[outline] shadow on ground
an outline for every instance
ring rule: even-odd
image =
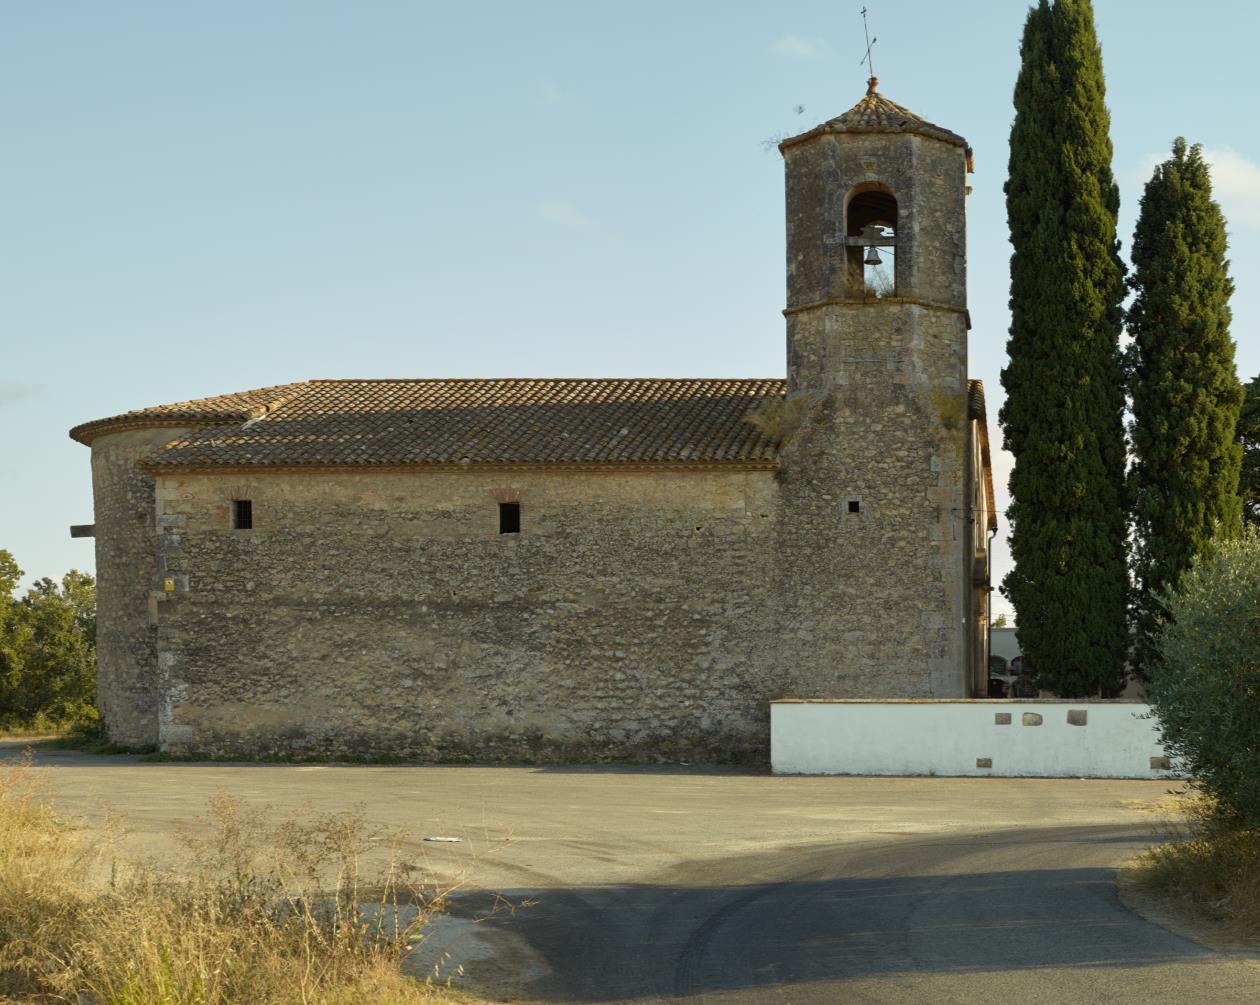
[[[1067,972],[1083,991],[1111,971],[1136,997],[1116,1000],[1190,1001],[1168,987],[1163,968],[1206,960],[1204,950],[1132,915],[1117,901],[1112,867],[937,870],[942,861],[983,861],[986,841],[952,838],[904,842],[898,847],[816,847],[743,860],[750,881],[715,884],[675,882],[552,890],[505,890],[507,900],[536,900],[536,906],[511,914],[499,913],[483,922],[530,948],[540,977],[528,986],[528,994],[539,1001],[600,1003],[683,998],[752,1003],[771,1000],[833,1002],[846,1000],[840,987],[863,986],[859,1001],[951,1001],[981,974],[1003,974],[1003,987],[1018,988],[1020,973]],[[1150,831],[1121,828],[1075,828],[1024,833],[1030,855],[1040,858],[1057,846],[1059,855],[1093,846],[1110,859],[1118,846],[1142,847]],[[453,912],[468,919],[486,913],[492,902],[480,894],[458,900]],[[909,997],[870,995],[868,986],[909,981],[918,989]],[[775,864],[801,869],[803,876],[755,882],[758,873]],[[1011,834],[991,837],[998,857],[1009,857]],[[1112,1001],[1100,989],[1098,997],[1066,997],[1061,1000]],[[1202,983],[1204,976],[1182,968],[1183,977]],[[1142,998],[1148,979],[1154,998]]]

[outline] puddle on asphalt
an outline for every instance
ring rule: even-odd
[[[421,979],[428,978],[442,985],[449,979],[452,985],[484,995],[505,998],[522,995],[531,983],[551,972],[521,936],[485,922],[446,915],[435,915],[425,927],[423,937],[403,963],[404,972]]]

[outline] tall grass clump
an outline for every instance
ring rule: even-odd
[[[1236,934],[1252,939],[1260,938],[1260,829],[1242,827],[1207,796],[1194,796],[1184,802],[1185,821],[1169,828],[1166,842],[1146,851],[1136,863],[1136,879],[1148,888],[1186,903],[1197,912],[1220,922]]]
[[[93,850],[69,822],[53,810],[25,761],[0,768],[0,995],[47,990],[49,976],[62,970],[61,958],[76,939],[82,926],[87,897],[85,890],[94,860]]]
[[[391,1005],[452,1001],[446,991],[402,975],[399,965],[419,937],[419,928],[436,904],[434,894],[399,857],[399,839],[366,825],[359,814],[347,812],[279,821],[224,794],[211,800],[206,816],[181,835],[186,858],[180,867],[116,864],[109,838],[78,827],[53,809],[28,763],[0,768],[0,1000],[85,1005],[339,1005],[370,1002]]]

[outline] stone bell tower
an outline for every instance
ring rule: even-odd
[[[968,666],[971,510],[969,506],[965,206],[970,155],[965,140],[883,97],[872,77],[867,94],[849,112],[779,144],[785,160],[787,225],[787,416],[794,425],[782,451],[783,555],[798,583],[789,613],[836,674],[807,686],[835,697],[961,697],[970,693]]]

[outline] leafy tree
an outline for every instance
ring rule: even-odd
[[[1014,605],[1021,649],[1047,688],[1065,697],[1116,694],[1123,685],[1128,644],[1127,617],[1129,589],[1126,547],[1124,407],[1125,387],[1119,349],[1124,283],[1115,230],[1120,199],[1111,168],[1112,153],[1101,56],[1089,0],[1042,0],[1028,12],[1021,48],[1022,64],[1015,89],[1006,200],[1013,253],[1011,263],[1009,363],[1001,375],[1007,398],[998,417],[1016,464],[1011,475],[1010,542],[1015,568],[1004,580],[1003,591]]]
[[[1260,648],[1260,537],[1250,530],[1235,539],[1215,541],[1182,576],[1180,592],[1163,594],[1161,601],[1170,615],[1155,636],[1159,658],[1152,666],[1147,692],[1166,748],[1228,814],[1250,827],[1260,826]]]
[[[15,603],[13,594],[23,574],[11,553],[0,548],[0,719],[4,718],[11,705],[11,695],[15,694],[19,685],[22,663],[21,648],[18,643],[19,627],[15,617]]]
[[[1254,527],[1260,527],[1260,375],[1245,385],[1244,399],[1238,420],[1237,435],[1242,452],[1241,468],[1239,485],[1244,521]]]
[[[36,581],[19,604],[19,619],[26,627],[22,692],[16,712],[23,721],[31,721],[39,717],[56,722],[77,721],[89,716],[93,706],[95,683],[95,585],[91,576],[73,570],[64,576],[60,585],[47,578]]]
[[[14,599],[13,592],[22,573],[8,552],[0,551],[0,676],[0,722],[27,726],[40,722],[59,724],[95,719],[95,583],[92,576],[72,570],[58,583],[46,578],[35,583],[21,599]]]
[[[1190,147],[1178,137],[1169,159],[1157,166],[1145,189],[1133,244],[1134,273],[1129,284],[1136,295],[1127,317],[1132,341],[1129,354],[1130,390],[1133,398],[1131,497],[1133,509],[1137,668],[1149,673],[1152,635],[1164,614],[1159,597],[1177,588],[1183,574],[1216,534],[1236,535],[1242,520],[1238,488],[1242,449],[1235,434],[1243,394],[1236,375],[1229,300],[1234,288],[1228,272],[1225,218],[1212,196],[1210,173],[1199,146]]]
[[[17,564],[12,554],[6,550],[0,548],[0,592],[7,598],[11,598],[13,592],[24,573]]]

